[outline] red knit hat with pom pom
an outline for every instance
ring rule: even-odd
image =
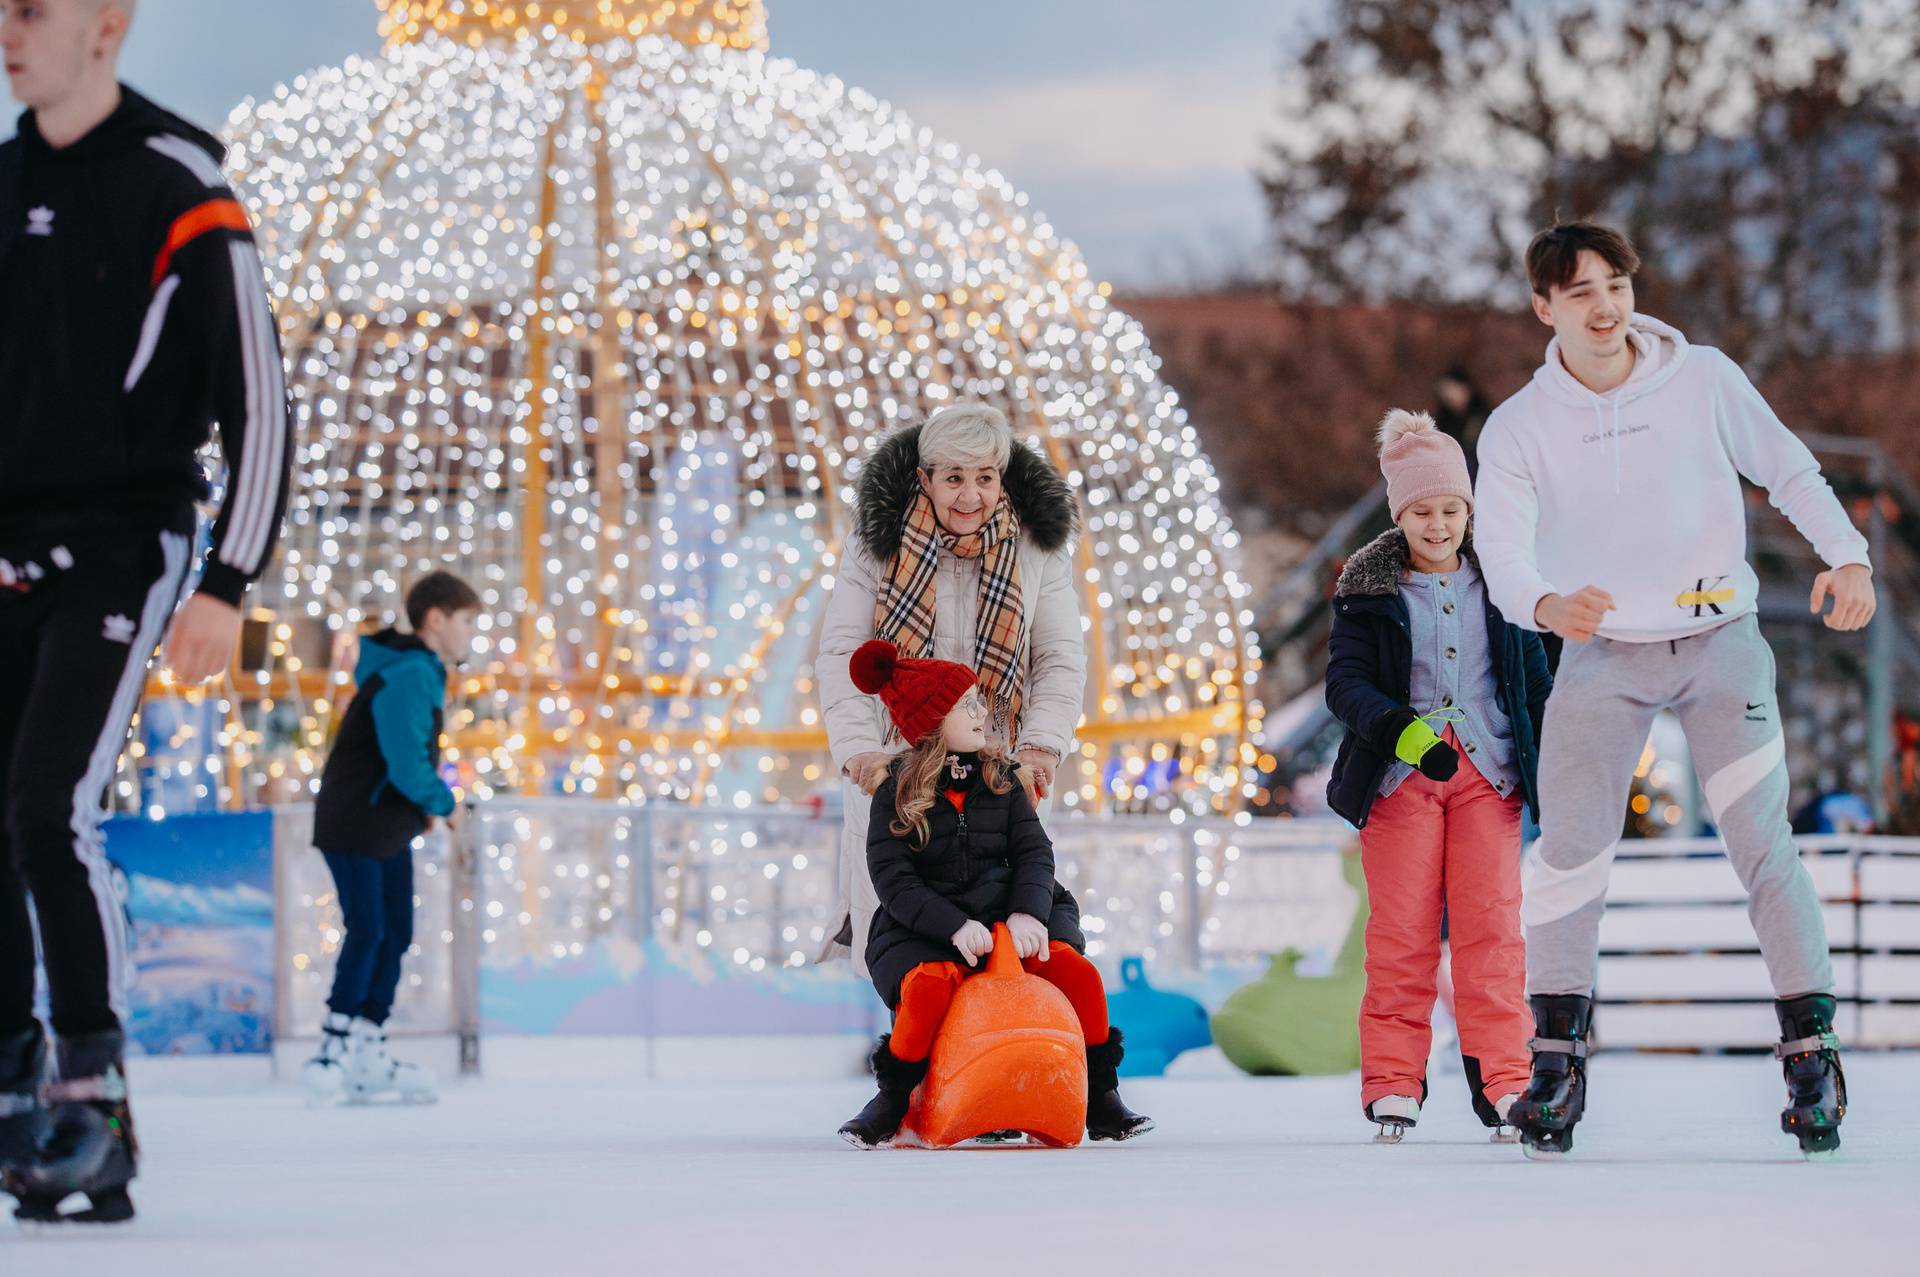
[[[850,666],[851,679],[861,692],[880,697],[902,737],[911,745],[918,745],[936,729],[976,682],[975,673],[964,665],[942,660],[900,657],[892,642],[876,638],[862,645],[852,656]]]

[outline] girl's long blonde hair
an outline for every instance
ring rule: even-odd
[[[928,812],[939,797],[950,751],[938,729],[902,756],[896,767],[896,815],[890,827],[893,835],[906,837],[915,850],[924,849],[930,837]],[[1021,768],[1000,746],[990,743],[977,751],[986,785],[995,795],[1009,792],[1017,781],[1033,802],[1035,798],[1032,774]]]

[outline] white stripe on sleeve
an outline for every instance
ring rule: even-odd
[[[151,361],[161,335],[170,302],[181,283],[181,277],[174,273],[164,280],[152,299],[142,327],[139,343],[123,384],[123,391],[131,392]]]

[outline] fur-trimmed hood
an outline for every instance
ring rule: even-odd
[[[1399,593],[1402,575],[1410,569],[1410,550],[1403,532],[1396,527],[1383,533],[1351,556],[1342,571],[1335,588],[1335,597],[1370,596],[1389,596]],[[1479,570],[1478,560],[1472,546],[1472,536],[1470,528],[1461,545],[1460,556]]]
[[[893,431],[864,463],[857,483],[855,533],[871,557],[881,564],[890,561],[899,551],[906,514],[917,491],[918,443],[921,427],[917,425]],[[1039,452],[1016,439],[1003,482],[1021,527],[1041,550],[1051,553],[1069,544],[1081,529],[1078,502],[1064,477]]]

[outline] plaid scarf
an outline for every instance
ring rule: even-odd
[[[980,531],[960,538],[946,532],[937,524],[931,500],[923,490],[915,496],[906,517],[900,548],[889,566],[887,581],[876,606],[875,636],[893,642],[903,656],[926,658],[933,656],[936,579],[940,552],[944,549],[962,558],[982,558],[974,667],[982,693],[989,703],[994,733],[1010,743],[1017,735],[1026,663],[1024,609],[1018,562],[1020,524],[1005,493]]]

